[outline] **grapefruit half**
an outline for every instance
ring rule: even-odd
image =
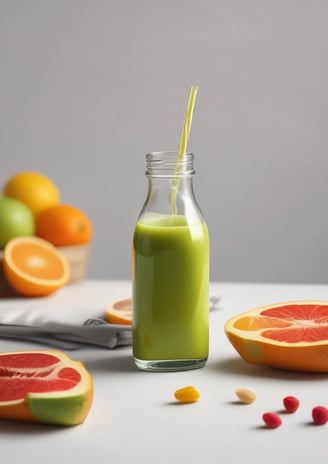
[[[251,364],[271,366],[284,369],[315,372],[328,372],[328,302],[322,301],[290,301],[255,308],[232,317],[225,323],[224,330],[230,342],[242,358]]]
[[[39,351],[27,351],[0,353],[0,417],[8,419],[62,425],[76,425],[84,422],[92,405],[93,397],[93,383],[92,378],[82,363],[72,360],[64,353],[58,350],[43,350]]]

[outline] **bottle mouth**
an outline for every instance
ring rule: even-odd
[[[162,152],[151,152],[146,155],[146,173],[145,173],[147,177],[181,177],[192,176],[195,172],[193,165],[194,157],[193,153],[185,153],[179,160],[177,151],[164,151]]]

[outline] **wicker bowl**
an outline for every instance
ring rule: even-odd
[[[58,247],[58,251],[60,251],[67,259],[70,265],[70,274],[69,283],[75,283],[81,280],[85,277],[88,265],[89,257],[89,253],[90,249],[89,244],[85,244],[81,245],[76,245],[72,246]]]

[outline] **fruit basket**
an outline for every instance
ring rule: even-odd
[[[45,296],[67,284],[77,282],[84,278],[87,270],[89,255],[89,246],[92,235],[92,224],[88,216],[81,210],[73,205],[61,202],[61,195],[55,183],[49,178],[41,173],[30,171],[23,171],[17,173],[8,179],[0,193],[0,297],[4,295]]]
[[[75,283],[84,279],[87,271],[89,256],[90,247],[89,244],[81,244],[83,245],[65,246],[61,247],[57,247],[60,252],[66,257],[69,263],[70,267],[70,277],[68,283]]]

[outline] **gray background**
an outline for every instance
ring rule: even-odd
[[[94,227],[88,278],[129,279],[131,275],[131,242],[134,224],[146,196],[145,155],[148,151],[177,150],[190,87],[197,84],[199,88],[188,147],[196,155],[195,193],[208,223],[211,239],[211,279],[224,281],[295,282],[328,283],[327,151],[328,97],[328,2],[324,0],[224,0],[220,1],[198,0],[116,0],[0,0],[0,184],[20,170],[36,170],[52,178],[61,191],[62,202],[76,205],[88,214]]]

